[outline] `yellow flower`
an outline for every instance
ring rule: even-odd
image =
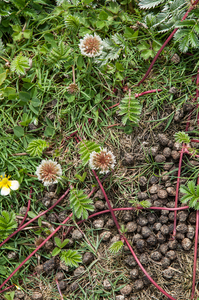
[[[1,174],[0,177],[0,183],[1,195],[4,196],[8,195],[9,194],[11,190],[17,190],[19,187],[19,182],[15,180],[9,180],[10,176],[6,177],[6,175],[3,177]]]

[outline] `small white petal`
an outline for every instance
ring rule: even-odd
[[[19,182],[15,180],[9,182],[11,182],[10,188],[13,190],[17,190],[19,187]]]
[[[7,196],[10,192],[10,188],[4,187],[1,189],[1,195],[3,196]]]

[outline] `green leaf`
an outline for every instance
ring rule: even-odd
[[[194,181],[189,181],[188,184],[188,188],[193,195],[195,194],[195,185]]]
[[[138,31],[134,31],[132,28],[128,27],[126,27],[124,33],[124,37],[128,39],[136,39],[138,35]]]
[[[145,59],[146,60],[150,57],[154,57],[154,53],[153,50],[149,49],[147,50],[143,50],[141,53],[141,57]]]
[[[35,212],[29,211],[28,214],[29,217],[33,219],[33,218],[37,217],[37,214],[33,213]]]
[[[19,138],[23,136],[24,136],[24,129],[23,128],[19,126],[16,126],[13,128],[15,136]]]
[[[118,13],[120,9],[120,5],[119,5],[115,2],[110,2],[109,6],[107,6],[107,10],[112,12],[114,14],[118,14]]]
[[[88,162],[90,158],[90,154],[94,151],[96,152],[100,152],[100,148],[99,145],[98,145],[94,142],[84,140],[80,142],[79,147],[79,154],[81,155],[80,158],[82,160],[83,164],[84,167]]]
[[[180,143],[184,143],[188,144],[190,143],[190,139],[187,133],[183,132],[177,132],[176,134],[175,132],[174,138],[175,136],[175,141]]]
[[[84,172],[82,176],[78,175],[80,174],[75,174],[75,177],[81,181],[82,182],[84,182],[87,175],[87,172]]]
[[[61,260],[64,261],[67,266],[74,267],[78,267],[78,264],[82,262],[82,258],[80,254],[78,254],[78,252],[74,250],[69,250],[67,251],[62,251],[61,254]]]
[[[29,155],[30,153],[30,156],[41,156],[43,152],[44,149],[48,147],[48,145],[46,141],[41,139],[35,139],[37,140],[32,140],[28,145],[27,149],[26,150]]]
[[[148,9],[153,8],[164,2],[164,0],[140,0],[139,3],[139,7],[142,9]]]
[[[175,28],[186,27],[192,27],[196,24],[196,20],[185,20],[181,21],[177,21],[175,25]]]
[[[131,95],[127,94],[121,101],[119,107],[120,110],[119,110],[118,114],[120,115],[124,115],[122,119],[122,123],[125,125],[127,121],[128,120],[133,121],[131,122],[138,123],[139,121],[139,115],[140,117],[142,107],[141,106],[138,100],[139,99],[136,99],[134,95]]]
[[[70,205],[71,209],[72,207],[73,212],[77,218],[80,218],[82,216],[83,219],[87,219],[88,217],[88,211],[92,211],[94,210],[93,201],[87,197],[88,196],[83,193],[83,190],[81,190],[73,189],[70,194],[70,199],[69,197]]]
[[[56,244],[59,248],[61,248],[61,244],[62,244],[60,239],[57,237],[55,237],[54,240]]]
[[[55,130],[51,127],[47,126],[45,130],[44,135],[48,137],[49,136],[53,136],[55,134]]]
[[[199,41],[197,36],[195,32],[191,31],[189,35],[189,41],[192,47],[194,48],[198,48],[199,46]]]
[[[116,62],[115,65],[117,70],[120,71],[124,71],[125,70],[122,64],[118,62]]]
[[[25,69],[28,69],[30,67],[29,64],[29,59],[26,57],[22,56],[22,53],[19,54],[19,55],[15,57],[13,61],[11,62],[10,69],[12,72],[16,72],[18,75],[22,74],[20,75],[24,75],[26,74]]]
[[[186,36],[180,41],[179,46],[180,51],[182,51],[184,53],[188,51],[189,43],[189,35]]]
[[[60,247],[61,248],[63,248],[68,244],[69,240],[70,239],[65,239],[62,243]]]
[[[108,14],[104,11],[102,10],[99,15],[99,19],[102,20],[107,20],[108,16]]]
[[[28,102],[30,99],[30,94],[27,92],[22,91],[22,92],[19,93],[19,97],[21,101],[26,102]]]
[[[14,212],[12,210],[10,213],[6,211],[2,211],[0,217],[0,241],[1,241],[7,238],[7,236],[9,236],[17,226],[16,217]]]
[[[0,74],[0,85],[2,85],[2,84],[5,80],[7,76],[7,71]]]
[[[61,250],[60,248],[55,247],[52,252],[52,256],[55,256],[59,254]]]
[[[114,242],[109,248],[109,251],[114,254],[118,253],[122,248],[123,246],[123,242],[121,241],[116,241],[118,242]]]

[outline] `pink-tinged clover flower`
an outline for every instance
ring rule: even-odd
[[[101,149],[101,150],[99,153],[94,151],[90,154],[89,164],[91,168],[91,169],[95,169],[97,170],[99,169],[101,174],[108,173],[110,169],[114,169],[115,165],[116,162],[115,157],[111,151],[107,151],[106,147],[105,149]]]
[[[62,173],[61,166],[57,162],[50,160],[42,160],[41,164],[37,167],[36,174],[38,176],[38,180],[43,181],[41,182],[45,185],[43,186],[49,186],[53,184],[58,183],[58,180],[61,179]]]
[[[87,34],[86,34],[83,39],[80,40],[79,49],[80,47],[81,53],[81,54],[90,57],[95,57],[101,55],[103,47],[101,38],[98,35],[94,34],[94,36]]]
[[[0,176],[0,183],[1,195],[4,196],[8,196],[6,195],[10,194],[11,190],[17,190],[19,187],[19,182],[16,180],[9,180],[10,176],[7,177],[6,175],[2,176],[1,174]]]

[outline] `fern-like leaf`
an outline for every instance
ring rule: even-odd
[[[66,17],[65,22],[66,26],[69,30],[74,31],[76,32],[79,28],[80,24],[79,18],[78,17],[73,15],[70,15]]]
[[[60,68],[62,63],[68,59],[70,51],[71,51],[70,47],[66,46],[65,45],[62,41],[56,46],[58,47],[53,47],[50,52],[47,60],[49,64],[53,65],[53,67]]]
[[[183,203],[187,203],[189,207],[193,208],[197,210],[199,209],[199,185],[196,186],[194,182],[193,181],[189,181],[191,182],[188,182],[188,187],[184,186],[182,186],[180,187],[180,191],[184,194],[186,194],[179,200]]]
[[[88,163],[90,156],[90,155],[93,151],[98,152],[100,152],[100,148],[99,145],[98,145],[94,142],[83,140],[79,145],[79,154],[81,155],[80,158],[82,161],[83,165],[86,165]]]
[[[69,250],[67,251],[62,251],[61,254],[61,260],[64,261],[67,266],[74,267],[78,267],[78,264],[82,262],[82,257],[77,251],[73,250]]]
[[[12,233],[13,229],[17,227],[16,217],[14,212],[12,210],[10,213],[6,211],[2,211],[2,215],[0,217],[0,241],[4,240],[4,239]]]
[[[116,241],[118,242],[114,242],[109,248],[109,251],[114,254],[118,253],[123,246],[123,242],[121,241]]]
[[[103,45],[103,49],[101,54],[100,57],[95,59],[96,64],[97,63],[100,63],[100,66],[106,65],[108,61],[112,61],[118,58],[123,48],[124,49],[125,47],[124,42],[122,36],[118,34],[115,34],[111,39],[105,38],[102,43]]]
[[[176,134],[175,132],[174,138],[175,136],[175,141],[180,143],[184,143],[188,144],[190,143],[190,139],[187,133],[183,132],[177,132]]]
[[[30,153],[30,156],[41,156],[44,149],[48,147],[48,145],[46,141],[41,139],[37,139],[32,141],[28,144],[28,146],[26,150],[29,155]]]
[[[30,67],[29,64],[29,59],[26,57],[21,55],[23,54],[21,52],[19,55],[15,57],[13,61],[12,60],[10,68],[12,72],[16,72],[18,75],[22,74],[20,75],[25,75],[25,69],[28,69]]]
[[[123,115],[122,119],[122,123],[125,125],[127,121],[128,120],[133,121],[131,122],[138,123],[139,121],[139,117],[141,113],[142,108],[141,105],[137,99],[132,95],[127,94],[120,102],[119,109],[120,109],[118,113],[119,115]]]
[[[93,201],[87,197],[88,196],[83,193],[83,190],[79,190],[73,189],[71,192],[69,200],[70,201],[70,205],[76,217],[79,218],[82,216],[83,219],[87,219],[88,217],[88,211],[92,211],[94,210]]]
[[[148,9],[153,8],[166,1],[164,0],[141,0],[139,3],[139,7],[142,9]]]

